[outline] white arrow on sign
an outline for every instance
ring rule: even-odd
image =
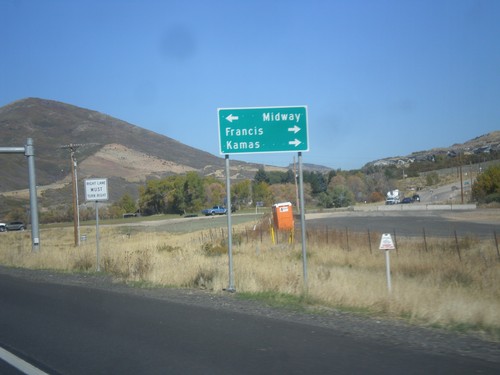
[[[301,130],[301,128],[296,125],[293,126],[295,127],[289,128],[288,129],[289,133],[291,131],[295,132],[293,133],[295,134]]]
[[[288,144],[293,145],[296,147],[302,143],[302,142],[297,139],[293,140],[295,141],[289,141]]]
[[[232,123],[233,120],[238,120],[239,118],[239,116],[234,116],[231,114],[227,116],[226,119],[227,120]]]

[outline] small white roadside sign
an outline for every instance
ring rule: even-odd
[[[392,239],[391,234],[382,234],[382,235],[379,248],[381,250],[391,250],[395,249],[394,243]]]
[[[395,249],[394,243],[392,239],[391,234],[382,234],[382,235],[379,248],[381,250],[385,250],[386,269],[386,273],[387,285],[389,294],[391,294],[392,290],[391,276],[389,251],[387,250],[391,250]]]
[[[107,178],[102,178],[100,179],[85,179],[85,189],[86,201],[95,201],[96,221],[96,256],[97,272],[100,272],[100,262],[99,239],[99,218],[98,201],[108,201],[108,189]]]
[[[105,178],[103,179],[85,179],[85,195],[87,201],[108,201],[108,190],[107,179]]]

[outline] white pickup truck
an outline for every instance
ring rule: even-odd
[[[1,223],[0,221],[0,232],[5,232],[6,230],[6,225],[5,223]]]
[[[399,191],[400,190],[396,189],[392,191],[387,192],[386,200],[385,204],[387,205],[398,204],[400,203],[400,198]]]

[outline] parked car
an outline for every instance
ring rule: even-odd
[[[409,197],[405,197],[401,202],[402,204],[406,204],[413,203],[413,199]]]
[[[6,230],[6,224],[4,223],[0,223],[0,232],[5,232]]]
[[[223,215],[227,213],[227,209],[222,206],[214,206],[214,207],[207,209],[202,210],[202,214],[207,215],[205,216],[216,215]]]
[[[6,230],[9,231],[24,231],[26,227],[24,223],[19,221],[13,221],[15,222],[11,222],[6,225]]]
[[[416,202],[420,202],[420,196],[418,194],[414,194],[412,197],[413,201]]]

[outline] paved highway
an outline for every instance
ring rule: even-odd
[[[494,232],[500,237],[500,216],[494,221],[479,221],[460,217],[461,212],[454,212],[453,215],[448,211],[387,211],[383,212],[347,212],[334,214],[312,215],[307,220],[307,228],[325,228],[343,230],[347,227],[350,231],[367,233],[368,228],[371,232],[388,233],[396,232],[398,236],[422,237],[425,229],[426,236],[433,237],[454,237],[455,230],[459,237],[471,235],[481,238],[493,238]]]
[[[29,280],[18,276],[0,274],[0,346],[12,350],[19,356],[50,374],[300,374],[473,374],[499,374],[500,364],[457,355],[438,354],[396,345],[386,340],[362,339],[339,330],[280,320],[219,309],[208,308],[114,291]]]

